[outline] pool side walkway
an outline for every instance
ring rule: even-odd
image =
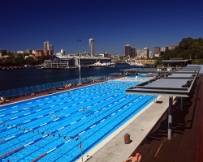
[[[138,152],[142,154],[142,158],[141,162],[203,162],[203,124],[202,126],[203,120],[203,100],[202,96],[203,92],[203,75],[199,75],[199,79],[195,85],[189,98],[184,98],[183,103],[183,111],[180,110],[180,98],[176,97],[173,104],[172,109],[172,139],[170,140],[167,139],[168,122],[167,110],[168,106],[168,97],[163,96],[157,100],[163,102],[154,103],[146,109],[146,111],[141,114],[130,124],[125,128],[116,136],[112,140],[106,144],[94,154],[89,156],[93,156],[87,162],[121,162],[128,158],[130,155],[134,156]],[[132,141],[130,144],[124,144],[124,137],[125,133],[129,133]],[[87,155],[84,155],[84,162]]]
[[[145,137],[163,114],[166,110],[168,106],[168,97],[166,96],[162,96],[157,99],[157,101],[154,101],[149,105],[142,111],[131,119],[130,121],[123,126],[107,139],[96,147],[86,154],[85,154],[83,158],[84,162],[88,156],[89,157],[88,162],[121,162],[126,159],[128,158],[128,157],[140,143]],[[130,134],[131,143],[127,144],[125,144],[124,140],[124,136],[126,133]],[[102,145],[104,145],[103,147],[99,149]]]

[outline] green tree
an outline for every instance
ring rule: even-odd
[[[194,40],[192,38],[188,37],[189,38],[183,38],[181,42],[179,43],[179,47],[182,49],[188,49],[191,44],[192,44]]]
[[[164,59],[177,58],[190,59],[203,59],[203,40],[202,38],[194,39],[190,38],[184,38],[180,41],[179,46],[177,46],[174,50],[170,50],[163,52],[161,52],[161,58]]]

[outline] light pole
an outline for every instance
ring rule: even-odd
[[[77,41],[79,44],[79,50],[78,48],[79,52],[78,62],[79,74],[79,84],[77,85],[82,85],[81,78],[81,70],[80,57],[80,44],[81,40],[79,39],[77,39]]]

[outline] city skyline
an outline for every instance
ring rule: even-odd
[[[54,51],[57,52],[63,49],[68,53],[77,53],[78,49],[77,39],[81,39],[80,46],[81,52],[88,51],[90,54],[89,42],[87,41],[91,38],[95,39],[94,50],[95,54],[107,52],[113,54],[125,54],[125,50],[123,47],[127,44],[132,44],[137,49],[142,49],[148,47],[151,52],[157,46],[162,47],[167,45],[176,44],[176,45],[184,38],[190,37],[196,39],[203,36],[203,24],[202,11],[203,2],[199,0],[179,0],[165,1],[165,2],[158,0],[154,1],[144,0],[125,0],[111,0],[97,1],[89,0],[85,1],[79,0],[71,0],[67,1],[63,0],[58,1],[54,0],[47,1],[45,0],[29,0],[31,1],[18,0],[18,2],[14,0],[2,0],[1,3],[0,17],[2,24],[0,27],[1,36],[0,43],[0,48],[10,51],[14,50],[14,51],[30,49],[34,50],[39,48],[43,49],[43,42],[49,40],[54,46]]]

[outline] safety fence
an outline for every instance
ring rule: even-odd
[[[63,81],[55,82],[44,84],[37,85],[25,87],[13,89],[8,90],[0,91],[0,96],[3,96],[8,99],[14,98],[31,95],[33,93],[35,94],[47,91],[49,91],[57,89],[61,89],[65,87],[65,85],[69,84],[74,85],[76,86],[79,82],[79,79],[71,79],[73,80],[69,80]],[[123,75],[120,73],[116,73],[118,74],[113,73],[111,74],[102,75],[98,75],[82,78],[81,79],[81,83],[89,83],[94,82],[98,80],[102,81],[103,80],[109,79]]]

